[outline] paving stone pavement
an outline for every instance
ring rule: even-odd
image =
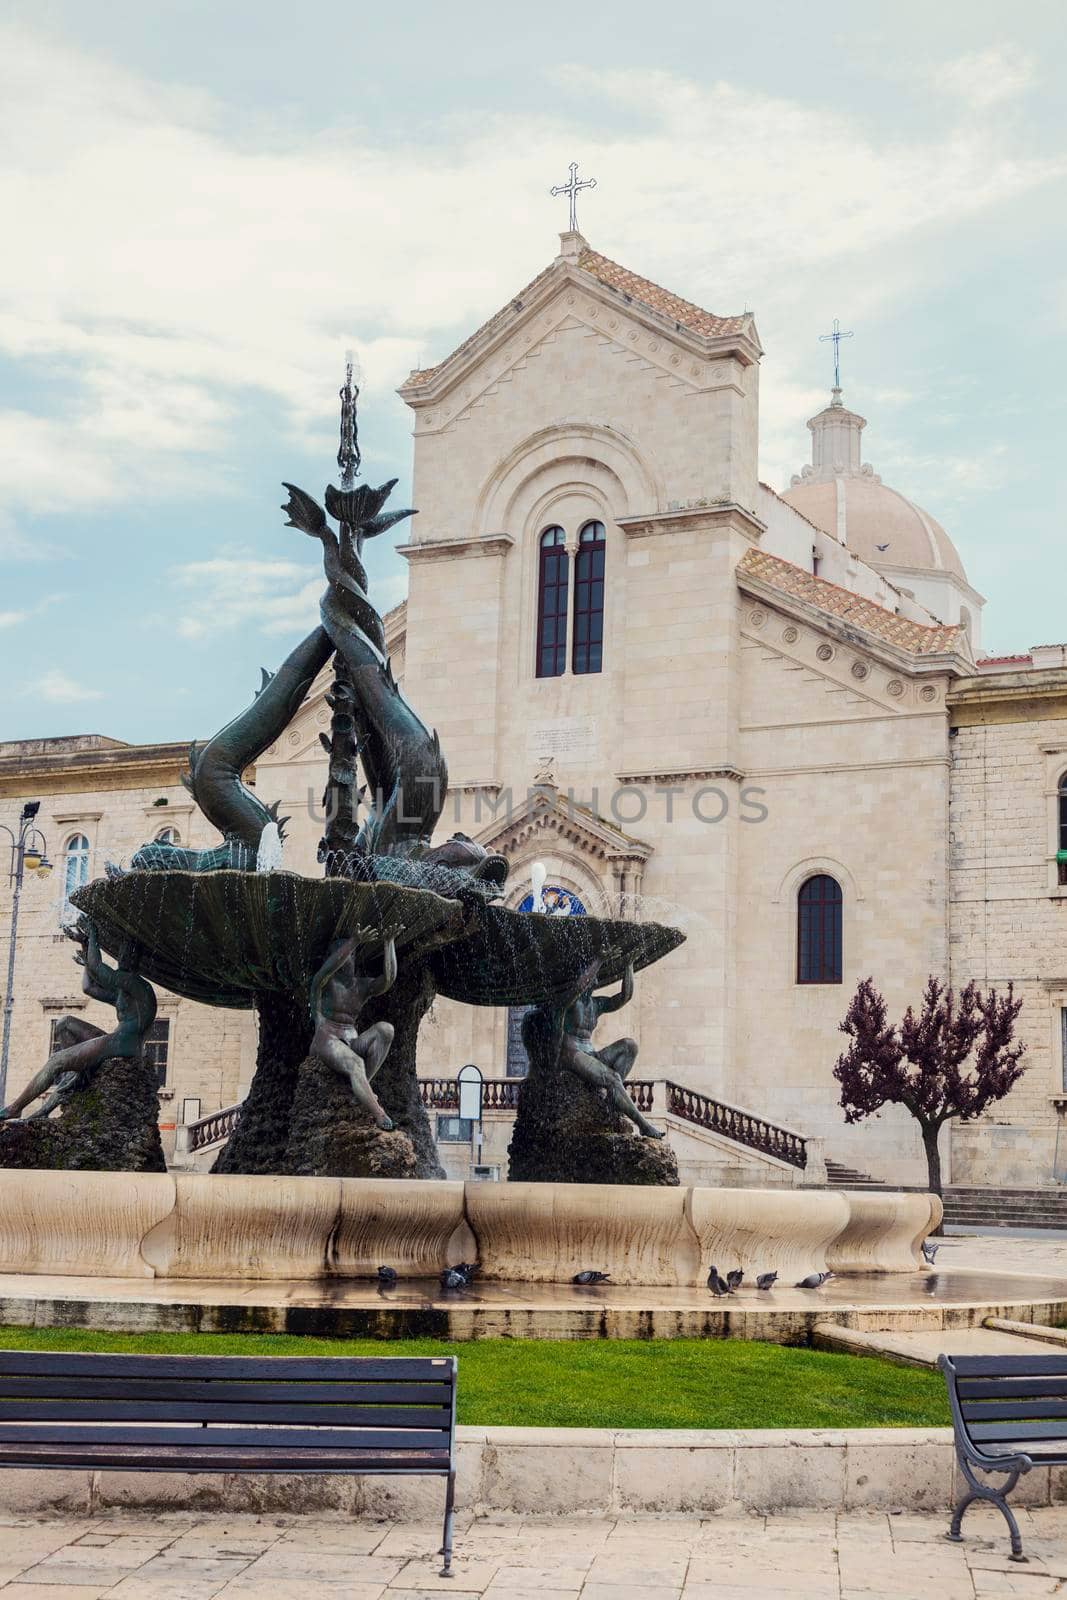
[[[101,1600],[102,1596],[149,1600],[412,1600],[686,1600],[985,1600],[989,1597],[1067,1595],[1067,1506],[1017,1511],[1031,1561],[1023,1566],[1009,1562],[1002,1521],[989,1507],[971,1509],[964,1545],[947,1543],[944,1516],[783,1512],[772,1516],[629,1519],[457,1519],[455,1577],[443,1580],[435,1554],[441,1524],[377,1523],[275,1516],[176,1514],[59,1519],[0,1517],[0,1600]]]

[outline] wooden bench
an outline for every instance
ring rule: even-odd
[[[1067,1355],[1018,1355],[955,1357],[941,1354],[937,1362],[946,1379],[960,1467],[969,1488],[955,1508],[948,1537],[959,1543],[962,1518],[968,1506],[977,1500],[989,1500],[1002,1512],[1010,1529],[1012,1560],[1025,1562],[1018,1525],[1005,1499],[1021,1477],[1035,1466],[1067,1465]],[[979,1480],[975,1472],[1009,1475],[1003,1486]]]
[[[455,1483],[456,1358],[267,1358],[19,1352],[0,1350],[0,1467],[141,1471],[374,1475],[437,1475],[446,1479],[441,1575],[450,1577]]]

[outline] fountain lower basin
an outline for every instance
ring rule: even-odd
[[[392,1266],[401,1279],[434,1279],[445,1264],[478,1260],[483,1282],[539,1285],[568,1284],[576,1272],[591,1268],[609,1273],[615,1286],[703,1288],[709,1263],[747,1273],[778,1271],[784,1286],[813,1271],[833,1270],[836,1274],[915,1273],[922,1269],[921,1243],[941,1219],[941,1203],[934,1195],[810,1190],[760,1190],[524,1183],[506,1184],[303,1177],[0,1170],[0,1273],[88,1278],[319,1282],[374,1278],[379,1265]]]

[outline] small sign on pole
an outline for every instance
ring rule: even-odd
[[[459,1115],[461,1119],[480,1123],[482,1117],[483,1095],[484,1084],[483,1075],[477,1066],[471,1064],[463,1066],[457,1075],[459,1102]]]
[[[472,1167],[480,1162],[483,1139],[481,1123],[482,1119],[484,1088],[483,1074],[475,1064],[467,1064],[459,1070],[457,1077],[460,1118],[468,1122],[471,1130],[471,1151]]]

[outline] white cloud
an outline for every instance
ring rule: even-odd
[[[952,93],[976,110],[984,110],[1004,100],[1017,96],[1032,85],[1036,77],[1035,62],[1023,52],[1009,48],[991,48],[984,51],[971,53],[931,69],[929,77],[934,88]]]
[[[69,676],[59,669],[52,669],[26,687],[25,694],[54,703],[73,703],[98,700],[103,698],[103,693]]]
[[[28,619],[29,613],[24,611],[0,611],[0,629],[12,627]]]
[[[376,144],[345,121],[319,132],[231,129],[225,109],[200,92],[165,87],[16,27],[0,28],[0,208],[35,247],[7,253],[0,303],[0,351],[64,382],[65,400],[47,413],[16,406],[0,417],[0,495],[9,506],[62,511],[163,495],[209,482],[220,492],[233,428],[256,390],[282,403],[294,441],[328,440],[334,432],[335,377],[345,345],[357,347],[375,406],[416,361],[440,359],[457,331],[474,326],[548,260],[561,218],[546,195],[545,173],[564,172],[577,131],[599,187],[582,220],[599,247],[720,311],[754,305],[788,363],[797,311],[834,271],[851,275],[850,316],[899,292],[905,267],[889,265],[888,251],[928,228],[947,236],[962,218],[991,209],[1065,171],[1063,162],[1013,143],[993,118],[881,139],[833,111],[725,84],[700,85],[665,73],[567,68],[556,73],[544,114],[473,115],[437,125],[433,142]],[[1002,52],[994,66],[977,56],[947,66],[967,104],[1022,81],[1023,66]],[[600,101],[612,112],[590,133],[589,108]],[[292,590],[293,616],[307,608]]]
[[[252,551],[236,551],[214,558],[182,564],[171,569],[171,582],[189,594],[176,626],[179,637],[192,640],[252,623],[268,634],[309,630],[318,619],[318,602],[326,584],[320,569],[287,560],[265,561]]]

